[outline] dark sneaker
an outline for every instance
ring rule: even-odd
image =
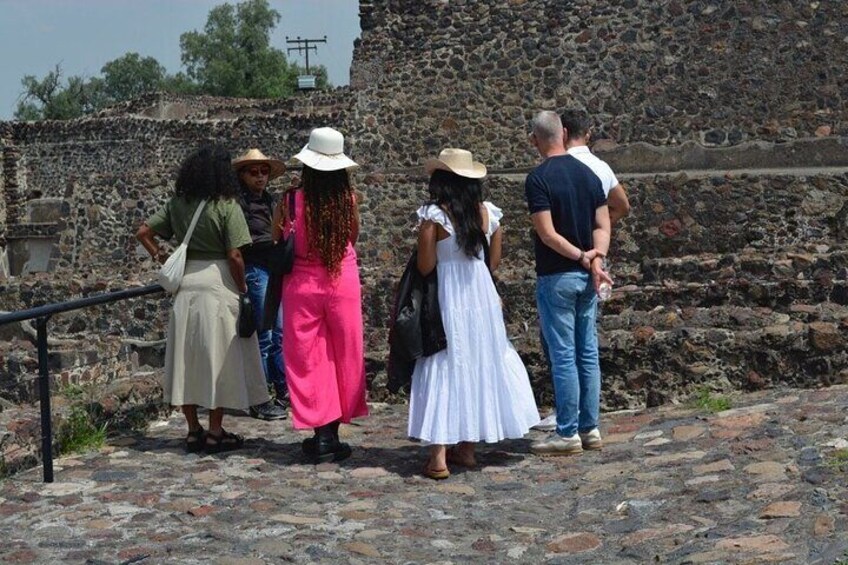
[[[290,407],[289,397],[284,397],[276,396],[272,401],[275,405],[281,408],[286,412]]]
[[[272,401],[267,401],[265,403],[249,407],[249,415],[254,418],[269,421],[287,419],[287,413],[285,409]]]

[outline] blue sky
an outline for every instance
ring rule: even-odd
[[[105,63],[130,52],[154,57],[172,74],[181,69],[179,37],[182,32],[203,29],[209,10],[224,0],[0,0],[0,120],[11,120],[21,90],[20,79],[27,74],[42,77],[59,62],[65,75],[97,76]],[[318,53],[310,52],[310,64],[324,64],[334,85],[340,86],[348,83],[354,41],[359,35],[358,0],[268,0],[283,17],[272,35],[272,45],[285,51],[285,37],[327,38],[327,44],[318,44]],[[289,59],[304,64],[303,57],[292,53]]]

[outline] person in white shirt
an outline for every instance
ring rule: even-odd
[[[629,214],[630,206],[625,190],[608,164],[593,154],[588,147],[588,143],[591,137],[591,124],[588,114],[581,110],[566,110],[560,116],[565,134],[565,147],[568,153],[589,167],[602,182],[604,192],[607,196],[607,204],[609,208],[610,219],[613,226],[621,219]]]
[[[591,122],[587,113],[582,110],[570,109],[564,111],[560,117],[564,132],[565,147],[568,155],[572,156],[590,168],[601,181],[607,200],[611,225],[615,226],[619,220],[628,215],[630,211],[630,204],[623,186],[618,180],[610,166],[591,152],[588,146],[591,135]],[[533,429],[544,431],[553,431],[556,427],[556,413],[554,412],[540,421]]]

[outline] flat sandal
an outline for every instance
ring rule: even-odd
[[[208,455],[227,451],[237,450],[243,447],[245,440],[243,436],[228,432],[222,429],[222,434],[218,436],[210,432],[206,433],[205,451]],[[214,443],[210,443],[211,439]]]
[[[185,450],[189,453],[196,453],[204,450],[205,436],[206,432],[202,426],[197,431],[189,431],[186,436],[185,443]]]

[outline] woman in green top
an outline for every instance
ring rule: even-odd
[[[189,243],[185,273],[174,299],[170,315],[166,349],[164,395],[165,401],[181,408],[188,424],[186,449],[191,452],[204,451],[211,453],[240,448],[244,441],[242,437],[225,431],[222,426],[223,408],[245,409],[269,400],[255,333],[251,338],[239,338],[236,333],[240,293],[246,292],[244,265],[239,248],[252,242],[249,231],[237,198],[239,187],[227,150],[219,146],[204,146],[187,158],[182,164],[176,180],[175,195],[139,229],[135,236],[153,257],[163,263],[166,258],[156,238],[182,240],[188,230],[197,205],[206,202]],[[197,406],[209,407],[209,429],[205,432],[198,420]]]

